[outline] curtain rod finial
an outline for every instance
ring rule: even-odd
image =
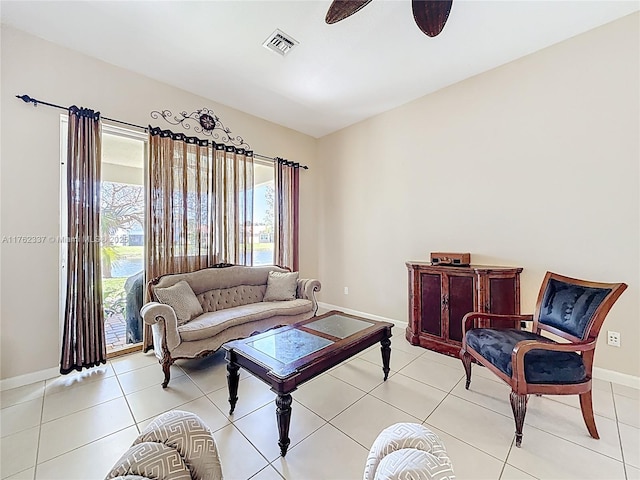
[[[36,99],[34,99],[27,95],[16,95],[16,98],[18,98],[22,100],[26,103],[33,103],[35,107],[36,105],[37,107],[38,103]]]

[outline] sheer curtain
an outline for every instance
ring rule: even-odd
[[[67,154],[67,276],[65,312],[60,368],[60,372],[64,374],[106,363],[106,347],[101,279],[100,244],[100,214],[101,158],[101,125],[99,112],[72,106],[69,111],[68,147]]]
[[[206,141],[156,128],[150,128],[149,139],[149,162],[147,168],[147,197],[145,246],[146,250],[145,267],[148,280],[170,273],[194,271],[212,265],[215,261],[215,255],[212,248],[213,228],[210,199],[211,165],[211,151]],[[144,325],[143,349],[147,350],[153,344],[149,325]]]
[[[215,229],[215,238],[214,242],[217,262],[245,265],[252,265],[253,259],[253,209],[254,163],[253,152],[222,145],[216,145],[214,151],[212,193],[213,217]]]
[[[299,172],[298,165],[276,157],[275,189],[276,193],[276,230],[274,250],[275,248],[275,263],[283,267],[287,267],[294,271],[298,271],[299,267]]]

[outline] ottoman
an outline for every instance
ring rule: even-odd
[[[213,435],[205,423],[196,415],[190,412],[174,410],[156,417],[138,437],[133,444],[116,463],[105,479],[134,480],[152,479],[157,480],[223,480],[221,466]]]
[[[437,435],[427,428],[419,424],[411,423],[398,423],[384,429],[376,439],[369,453],[364,472],[363,480],[451,480],[455,478],[451,463],[444,446]]]

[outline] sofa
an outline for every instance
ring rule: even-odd
[[[149,282],[148,291],[151,301],[143,306],[141,314],[145,323],[151,326],[154,352],[162,366],[164,374],[163,388],[167,388],[170,378],[170,366],[178,359],[202,358],[215,352],[227,341],[242,338],[279,326],[295,323],[312,317],[316,314],[318,306],[315,294],[321,287],[319,280],[298,278],[298,274],[276,266],[244,266],[221,264],[193,272],[164,275]]]
[[[222,469],[214,437],[206,424],[196,415],[190,412],[173,410],[156,417],[142,432],[136,439],[133,444],[118,460],[107,475],[105,480],[117,479],[122,480],[223,480]]]

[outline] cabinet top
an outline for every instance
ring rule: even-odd
[[[436,269],[442,271],[456,272],[463,271],[485,272],[494,271],[514,271],[518,273],[522,272],[523,268],[522,267],[504,266],[482,265],[477,265],[473,264],[465,266],[441,265],[443,264],[434,265],[430,262],[418,261],[407,261],[405,265],[409,268],[415,268],[422,269],[420,268]]]

